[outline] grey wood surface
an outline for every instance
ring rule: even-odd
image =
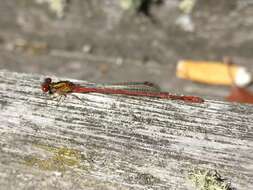
[[[33,74],[23,74],[0,70],[0,135],[0,189],[117,189],[194,189],[189,183],[187,179],[188,172],[194,168],[209,169],[215,169],[232,183],[232,187],[242,190],[253,189],[253,107],[249,105],[235,104],[217,101],[207,100],[202,104],[194,104],[177,101],[115,95],[85,94],[78,95],[82,102],[73,96],[69,96],[59,104],[41,92],[40,85],[44,77]]]

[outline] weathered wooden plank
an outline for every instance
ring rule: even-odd
[[[43,76],[15,73],[4,70],[0,70],[0,101],[1,105],[0,122],[1,145],[0,154],[0,184],[3,189],[98,189],[191,189],[187,181],[187,173],[194,167],[216,169],[231,181],[233,187],[244,190],[253,189],[253,128],[252,124],[253,118],[253,107],[249,105],[232,104],[223,102],[207,100],[204,104],[193,104],[176,101],[113,95],[89,94],[77,95],[85,101],[83,102],[70,96],[58,105],[56,100],[51,100],[41,92],[40,87]]]

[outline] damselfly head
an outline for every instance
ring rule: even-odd
[[[48,92],[50,89],[50,85],[52,81],[51,78],[46,78],[42,84],[41,83],[41,88],[43,92]]]

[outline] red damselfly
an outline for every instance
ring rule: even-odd
[[[71,93],[90,93],[113,94],[118,94],[132,96],[137,96],[152,97],[164,99],[179,100],[194,103],[203,103],[204,101],[201,97],[194,96],[174,95],[170,93],[166,92],[161,92],[159,87],[153,83],[147,82],[129,82],[110,84],[86,85],[82,85],[67,81],[52,82],[52,78],[46,78],[41,85],[42,91],[54,95],[58,95],[65,96]]]

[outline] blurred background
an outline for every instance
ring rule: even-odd
[[[33,73],[78,79],[94,82],[150,81],[159,84],[163,90],[175,93],[198,95],[214,99],[222,99],[229,94],[230,87],[226,86],[207,85],[177,78],[176,71],[178,61],[184,59],[214,61],[221,61],[224,56],[232,57],[236,64],[244,66],[252,72],[253,44],[253,1],[249,0],[11,0],[1,1],[0,8],[0,68],[18,72]]]

